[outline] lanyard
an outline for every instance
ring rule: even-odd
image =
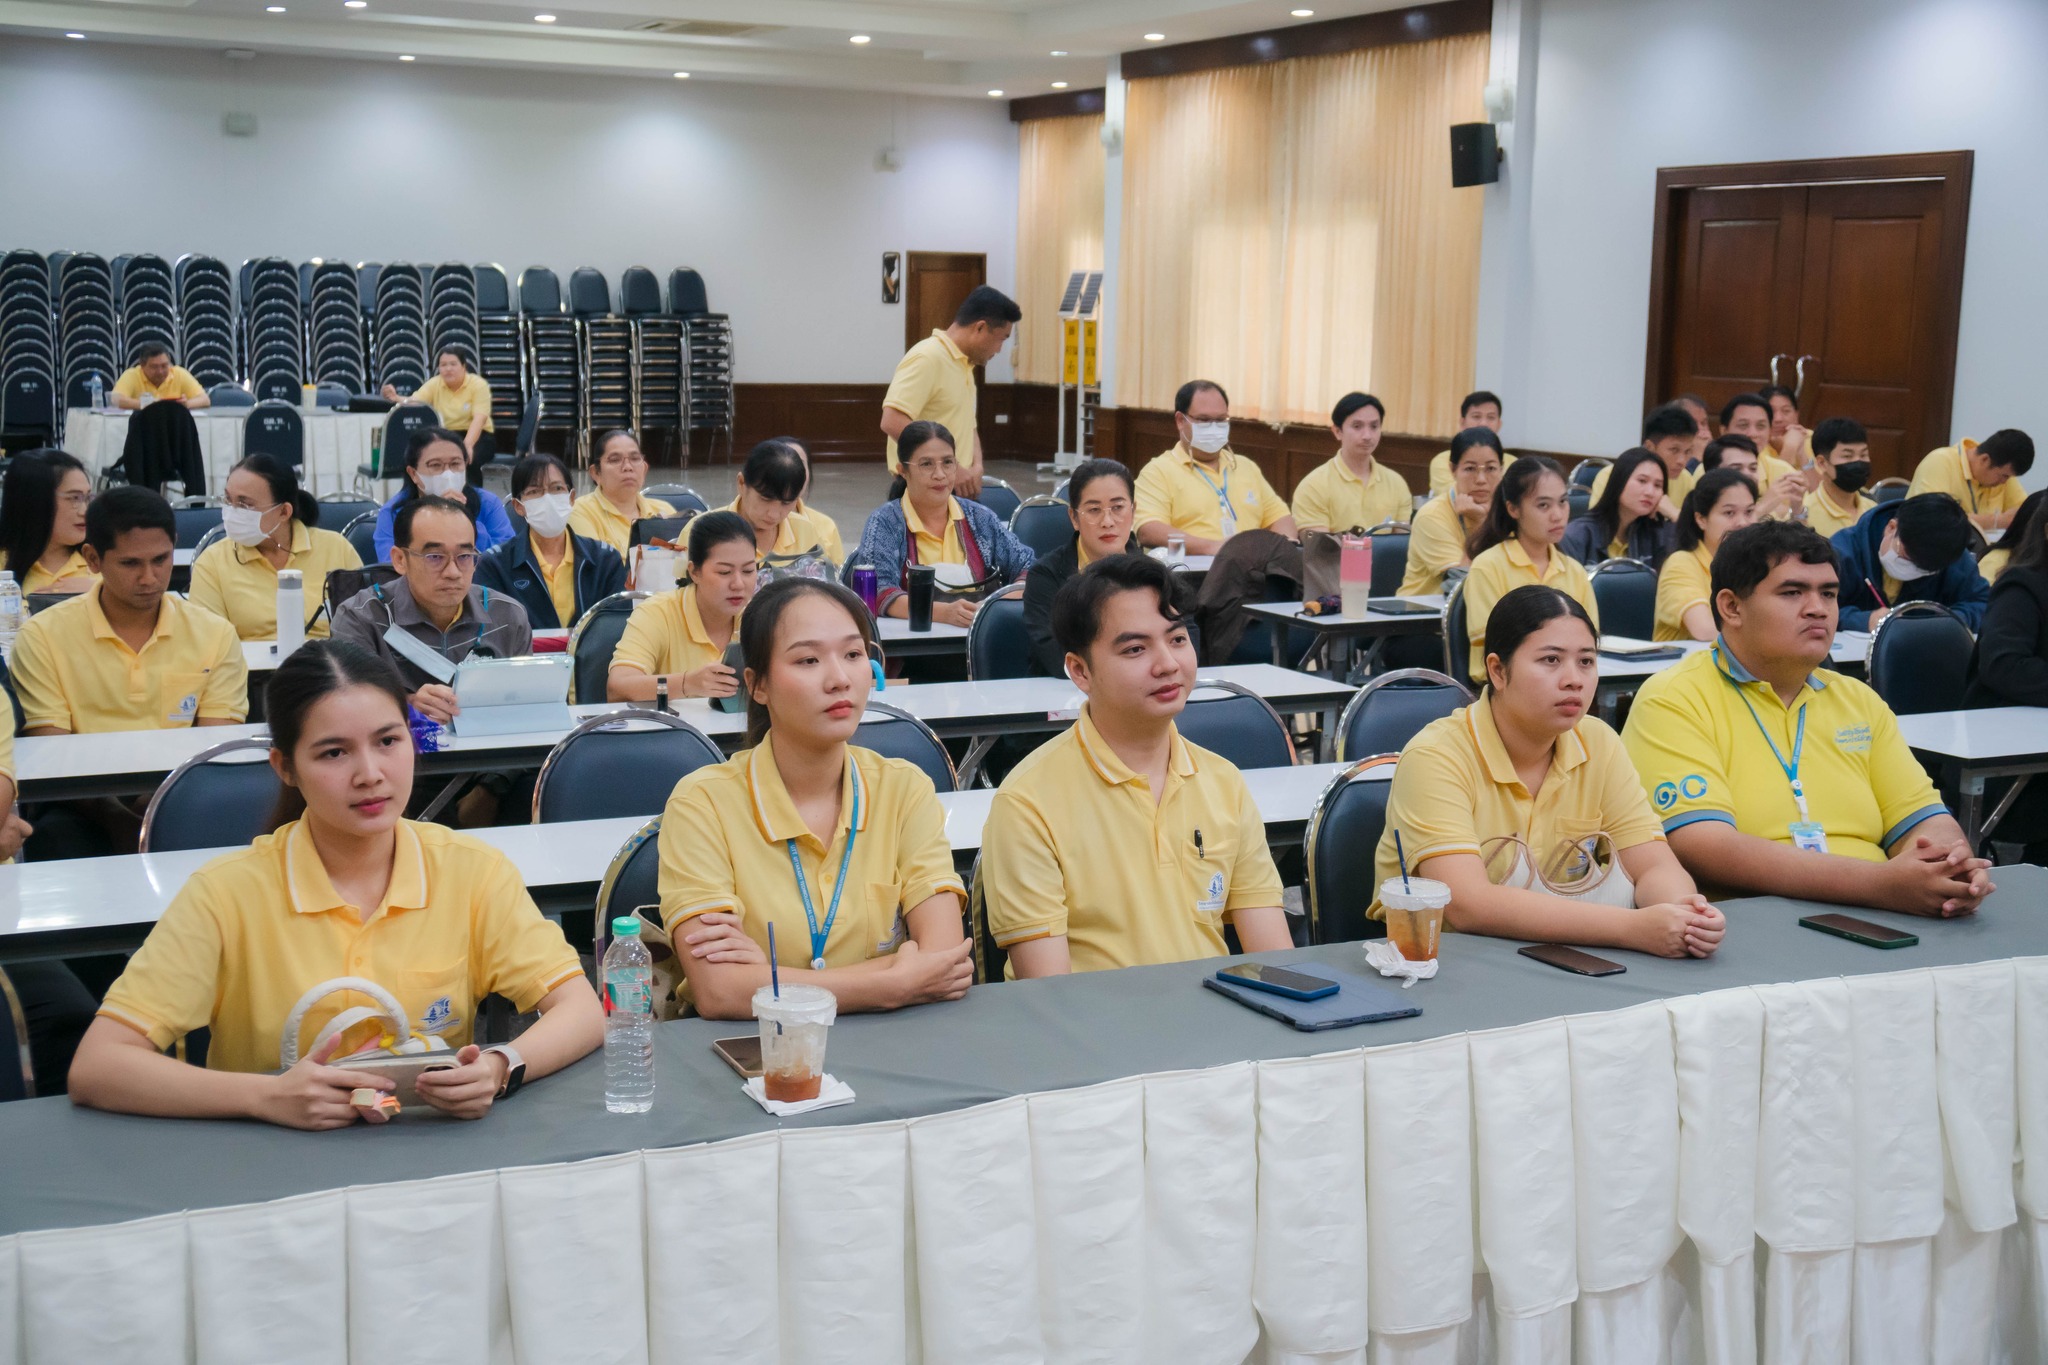
[[[1959,446],[1957,452],[1958,458],[1967,495],[1970,501],[1970,509],[1973,514],[1978,511],[1975,482],[1971,473],[1968,456]]]
[[[1220,488],[1208,476],[1197,461],[1191,461],[1190,466],[1217,497],[1221,513],[1224,518],[1234,520],[1235,512],[1229,496],[1230,476],[1228,468],[1224,466],[1224,479]]]
[[[825,946],[838,911],[860,822],[861,784],[857,766],[849,753],[847,761],[852,768],[852,811],[837,878],[823,926],[819,924],[811,891],[799,858],[797,838],[787,840],[786,845],[808,924],[812,950],[811,969],[821,971],[826,969]]]
[[[1799,773],[1802,760],[1804,734],[1807,715],[1807,704],[1802,703],[1798,712],[1794,744],[1789,764],[1778,748],[1746,694],[1742,692],[1740,683],[1729,677],[1730,685],[1734,687],[1778,764],[1788,779],[1801,824],[1810,821],[1808,805]]]

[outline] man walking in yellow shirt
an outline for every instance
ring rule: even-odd
[[[975,288],[962,303],[951,324],[912,346],[898,365],[883,402],[880,426],[888,440],[887,463],[892,475],[898,472],[897,438],[912,421],[935,421],[954,434],[957,444],[958,475],[954,493],[976,499],[985,467],[976,424],[977,391],[973,370],[990,362],[1000,353],[1021,317],[1021,308],[1002,292],[985,285]]]

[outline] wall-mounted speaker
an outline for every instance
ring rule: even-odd
[[[1456,124],[1450,127],[1452,184],[1457,188],[1496,183],[1499,178],[1500,155],[1495,126],[1486,122]]]

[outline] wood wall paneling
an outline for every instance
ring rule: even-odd
[[[1440,2],[1181,44],[1150,46],[1120,54],[1120,71],[1125,80],[1167,76],[1304,57],[1333,55],[1372,47],[1398,45],[1491,30],[1493,0],[1446,0]]]
[[[1013,99],[1009,101],[1009,117],[1012,122],[1103,113],[1106,107],[1106,87],[1095,87],[1081,90],[1070,90]]]

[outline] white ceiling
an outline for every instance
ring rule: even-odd
[[[1390,0],[1012,0],[371,0],[352,10],[341,0],[0,0],[0,32],[46,37],[81,32],[81,41],[190,46],[356,59],[564,70],[664,79],[687,70],[691,79],[887,90],[984,98],[998,88],[1008,97],[1047,93],[1061,80],[1076,90],[1101,84],[1109,55],[1144,46],[1148,32],[1176,43],[1399,7]],[[1313,8],[1314,18],[1293,17],[1295,8]],[[553,13],[555,23],[535,22],[540,13]]]

